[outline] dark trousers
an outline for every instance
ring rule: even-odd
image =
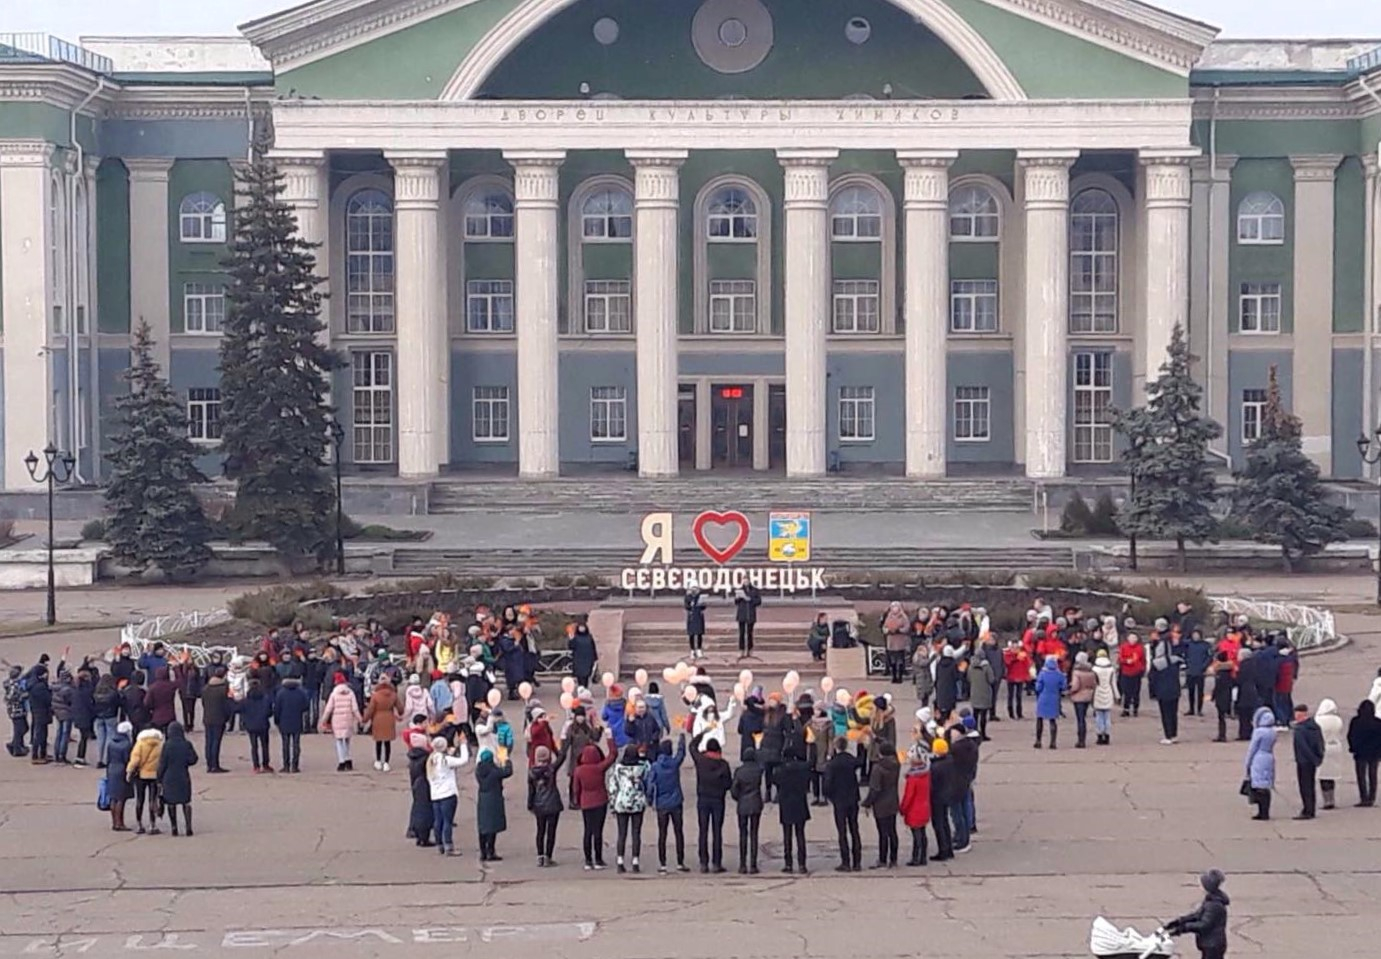
[[[710,866],[722,867],[723,827],[725,815],[725,803],[723,799],[702,799],[697,799],[698,839],[699,862],[702,867]]]
[[[1367,806],[1374,805],[1377,797],[1378,773],[1378,759],[1355,759],[1355,768],[1359,794],[1359,801]]]
[[[1252,733],[1252,714],[1253,710],[1247,710],[1243,709],[1239,706],[1237,711],[1238,727],[1238,741],[1249,741]]]
[[[925,865],[928,861],[928,844],[925,826],[911,828],[913,848],[911,860],[912,865]]]
[[[560,813],[538,814],[536,818],[536,847],[537,855],[550,858],[553,853]]]
[[[432,801],[433,821],[433,830],[437,846],[445,850],[454,849],[453,832],[453,826],[458,806],[458,796],[451,796],[446,798]]]
[[[703,650],[704,638],[704,633],[688,633],[688,642],[690,651],[694,653]]]
[[[1297,777],[1302,806],[1302,813],[1307,816],[1314,816],[1316,811],[1316,781],[1317,767],[1307,766],[1297,766]]]
[[[945,805],[932,803],[931,824],[935,832],[937,841],[936,858],[941,859],[948,859],[953,857],[953,839],[950,827],[950,807]]]
[[[582,850],[586,864],[596,864],[603,865],[603,829],[607,813],[607,807],[601,806],[597,808],[582,810],[583,825]]]
[[[1021,685],[1009,681],[1007,688],[1007,711],[1009,719],[1023,719],[1023,690]]]
[[[375,751],[376,761],[387,763],[391,762],[392,740],[376,740],[374,745]]]
[[[744,655],[751,655],[753,648],[753,639],[754,623],[750,623],[738,622],[738,643],[740,653]]]
[[[810,775],[811,783],[811,788],[814,801],[820,802],[822,797],[823,773],[813,768]]]
[[[887,664],[891,683],[896,684],[902,683],[904,678],[906,659],[906,652],[902,650],[888,650],[886,654]]]
[[[982,739],[987,739],[987,728],[989,716],[992,711],[987,708],[975,708],[974,712],[977,729]]]
[[[765,800],[768,802],[774,801],[773,795],[776,784],[776,774],[778,769],[781,764],[776,762],[763,762],[764,774],[764,779],[763,792]]]
[[[304,733],[315,733],[320,723],[320,711],[322,702],[319,689],[306,689],[309,704],[308,710],[304,717]]]
[[[1288,726],[1293,714],[1293,697],[1291,693],[1281,692],[1274,692],[1272,702],[1272,709],[1278,726]]]
[[[659,864],[663,867],[667,866],[666,849],[669,825],[674,831],[676,859],[678,865],[684,865],[685,857],[685,843],[683,819],[683,809],[680,805],[673,808],[657,811],[658,833],[658,850]]]
[[[195,721],[197,700],[195,698],[181,697],[181,701],[184,731],[188,733],[193,732]]]
[[[1142,676],[1128,676],[1119,674],[1119,683],[1122,697],[1123,715],[1130,713],[1134,715],[1138,713],[1141,699]]]
[[[833,810],[838,842],[841,866],[857,869],[861,867],[861,859],[862,847],[859,829],[859,810],[856,805],[846,806],[836,805]]]
[[[617,813],[617,853],[620,863],[622,863],[630,830],[632,835],[632,859],[635,863],[640,859],[641,841],[641,834],[644,815],[642,811],[634,813]]]
[[[282,750],[282,767],[286,770],[296,771],[300,768],[301,732],[294,732],[280,731]]]
[[[1226,955],[1226,946],[1218,947],[1203,949],[1200,950],[1201,959],[1225,959]]]
[[[948,807],[950,812],[953,848],[962,849],[970,845],[970,825],[967,804],[967,797]]]
[[[489,861],[498,859],[496,848],[497,833],[479,833],[479,840],[480,853],[482,861]]]
[[[267,732],[250,732],[249,736],[252,764],[255,769],[271,766],[271,760],[269,744],[269,736]]]
[[[49,722],[45,722],[33,724],[31,739],[31,758],[47,758],[48,754]]]
[[[896,865],[899,853],[899,841],[897,829],[897,815],[874,816],[878,837],[878,864]]]
[[[1046,720],[1037,717],[1036,724],[1036,743],[1038,746],[1041,742],[1045,723],[1049,721],[1050,727],[1050,748],[1056,748],[1057,742],[1058,720],[1054,719]]]
[[[1203,708],[1205,692],[1205,676],[1186,675],[1186,715],[1203,715]]]
[[[1174,700],[1166,699],[1158,700],[1158,703],[1164,738],[1174,740],[1178,735],[1178,696]]]
[[[12,727],[12,737],[8,747],[10,754],[17,757],[25,755],[27,751],[25,740],[28,732],[28,721],[27,716],[11,717]]]
[[[761,813],[738,815],[739,847],[739,867],[741,871],[749,866],[756,871],[758,867],[759,832],[760,831]]]
[[[1230,710],[1226,710],[1220,706],[1216,706],[1217,718],[1217,739],[1221,741],[1226,741],[1227,725],[1228,718],[1231,714]]]
[[[220,751],[225,732],[225,723],[206,724],[204,728],[204,737],[205,757],[208,771],[221,768],[220,761]]]
[[[791,868],[793,860],[793,850],[795,850],[799,867],[802,872],[806,871],[807,853],[804,823],[797,823],[793,825],[783,825],[784,856],[786,868]]]

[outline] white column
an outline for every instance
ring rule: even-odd
[[[1140,160],[1144,171],[1146,216],[1143,228],[1146,240],[1146,255],[1142,276],[1145,286],[1145,306],[1141,339],[1145,382],[1153,382],[1166,359],[1173,330],[1178,324],[1187,337],[1189,330],[1189,255],[1190,175],[1188,154],[1164,155],[1143,153]],[[1143,397],[1134,397],[1134,402],[1140,403]]]
[[[154,357],[166,375],[170,370],[171,307],[169,299],[170,279],[169,249],[170,209],[168,190],[169,173],[174,161],[167,158],[124,158],[129,183],[131,334],[143,320],[150,326]]]
[[[23,460],[30,451],[41,454],[50,437],[50,417],[43,412],[51,409],[53,382],[49,349],[52,324],[53,278],[49,253],[50,233],[51,168],[54,146],[41,140],[0,141],[0,294],[3,298],[5,360],[4,379],[4,487],[11,490],[35,488]]]
[[[443,285],[444,269],[439,253],[441,184],[446,168],[446,153],[422,152],[386,154],[394,169],[395,251],[396,290],[395,301],[399,476],[414,478],[435,476],[447,457],[448,428],[439,418],[441,407],[436,401],[436,391],[445,389],[447,352],[443,348],[446,326],[446,299]]]
[[[1231,303],[1228,289],[1230,244],[1234,223],[1230,211],[1231,171],[1236,162],[1236,156],[1220,154],[1212,160],[1206,157],[1191,161],[1191,226],[1190,269],[1191,279],[1189,340],[1192,352],[1201,359],[1196,373],[1205,391],[1205,410],[1216,422],[1228,423],[1227,368],[1228,319]],[[1226,453],[1226,435],[1216,445]]]
[[[902,151],[897,154],[904,171],[905,253],[905,378],[906,476],[920,478],[943,478],[946,473],[947,407],[948,403],[947,346],[949,291],[948,264],[948,167],[957,157],[957,152]]]
[[[679,168],[688,156],[688,151],[665,150],[626,151],[635,169],[635,241],[634,295],[637,385],[638,461],[641,477],[676,477],[679,468],[678,403],[678,246]]]
[[[515,217],[515,272],[519,448],[519,475],[525,478],[553,478],[559,475],[558,225],[559,213],[559,169],[565,151],[506,151],[504,157],[514,167]]]
[[[1364,251],[1363,344],[1364,348],[1362,422],[1363,432],[1370,432],[1377,418],[1377,391],[1374,339],[1378,312],[1378,234],[1381,218],[1378,213],[1378,153],[1369,153],[1361,157],[1364,171],[1364,192],[1365,212]],[[1362,476],[1372,476],[1373,466],[1362,464]]]
[[[1023,176],[1026,247],[1025,273],[1026,447],[1026,476],[1033,478],[1063,477],[1066,464],[1068,365],[1067,333],[1068,313],[1068,231],[1069,169],[1077,154],[1065,152],[1033,152],[1018,154]]]
[[[1292,411],[1301,419],[1303,451],[1317,464],[1324,475],[1332,475],[1332,383],[1334,211],[1334,176],[1343,157],[1336,155],[1315,156],[1291,157],[1294,173],[1293,370]]]
[[[784,238],[785,250],[784,295],[786,422],[786,471],[788,476],[820,476],[826,471],[826,432],[828,396],[826,338],[830,308],[830,257],[828,223],[829,163],[839,155],[837,150],[812,149],[808,150],[778,150],[778,158],[784,168]],[[768,290],[759,290],[759,296],[770,295]]]

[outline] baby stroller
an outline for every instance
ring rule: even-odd
[[[1131,927],[1119,929],[1100,915],[1093,921],[1090,937],[1090,953],[1099,959],[1161,959],[1175,955],[1172,939],[1163,928],[1157,928],[1152,934],[1143,936]]]

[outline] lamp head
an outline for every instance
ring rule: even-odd
[[[36,476],[37,467],[39,462],[37,455],[31,450],[24,460],[25,465],[32,476]]]
[[[1359,435],[1356,444],[1359,453],[1364,459],[1367,455],[1370,448],[1370,440],[1365,433]]]

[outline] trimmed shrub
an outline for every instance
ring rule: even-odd
[[[1093,514],[1088,504],[1079,491],[1075,490],[1063,508],[1060,523],[1060,529],[1067,532],[1079,534],[1087,534],[1093,524]]]
[[[1377,525],[1368,519],[1354,515],[1345,521],[1343,528],[1349,539],[1374,539],[1378,534]]]
[[[299,616],[302,604],[314,600],[338,599],[346,595],[345,591],[324,580],[317,580],[301,584],[276,586],[247,593],[233,599],[226,606],[234,618],[250,621],[268,627],[280,627],[289,625]],[[323,609],[329,618],[329,609]]]
[[[1098,495],[1093,508],[1087,532],[1092,536],[1117,537],[1122,535],[1117,522],[1118,508],[1110,492],[1105,490]]]
[[[107,525],[106,520],[98,518],[87,521],[81,528],[80,534],[82,541],[104,541],[107,530]]]

